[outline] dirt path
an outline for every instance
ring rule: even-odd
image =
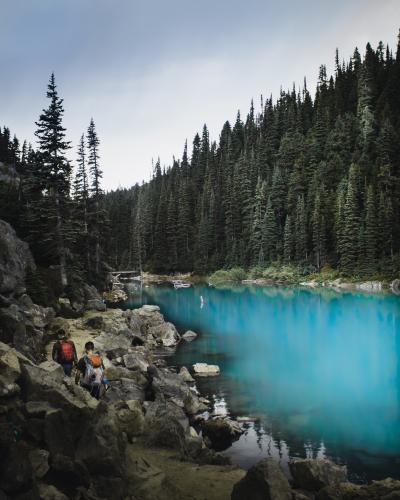
[[[151,465],[156,467],[162,471],[170,483],[175,486],[177,492],[171,500],[230,500],[232,491],[234,484],[240,480],[245,475],[245,471],[232,466],[200,465],[189,462],[181,461],[178,453],[173,450],[158,448],[149,448],[139,444],[131,445],[130,453],[137,455],[148,461]]]
[[[94,338],[100,334],[99,330],[95,330],[90,328],[82,327],[82,317],[77,319],[65,319],[68,323],[70,328],[69,333],[70,334],[69,338],[75,343],[78,359],[83,355],[85,343],[89,341],[94,341]],[[86,320],[91,317],[97,316],[108,317],[112,317],[114,313],[112,309],[103,312],[93,311],[86,311],[84,317],[85,321]],[[48,359],[52,359],[51,358],[52,349],[55,341],[49,343],[46,347],[46,355]],[[95,345],[96,348],[96,342]]]

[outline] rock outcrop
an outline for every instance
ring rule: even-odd
[[[25,280],[26,274],[29,269],[35,269],[35,265],[27,243],[20,240],[17,236],[13,228],[6,222],[0,220],[0,294],[9,297],[13,297],[21,295],[25,292]]]
[[[288,480],[275,460],[270,458],[262,461],[250,468],[245,477],[235,485],[231,497],[232,500],[292,500],[292,491]]]
[[[313,491],[317,491],[326,486],[336,486],[347,481],[347,471],[345,466],[339,466],[334,464],[328,460],[318,459],[320,460],[306,459],[296,459],[290,462],[290,470],[293,477],[293,481],[296,488]]]

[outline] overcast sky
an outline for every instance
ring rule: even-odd
[[[362,53],[368,40],[375,48],[380,39],[395,50],[400,21],[400,0],[394,0],[323,0],[196,0],[0,0],[0,124],[8,126],[19,138],[34,141],[34,123],[46,103],[45,92],[50,73],[54,70],[60,94],[65,103],[65,125],[73,147],[69,156],[75,160],[78,139],[93,116],[101,142],[101,164],[104,171],[104,187],[108,189],[130,185],[149,179],[152,158],[161,157],[162,164],[171,164],[172,156],[181,157],[185,138],[190,144],[196,132],[207,122],[212,138],[217,140],[223,122],[234,119],[239,108],[246,115],[252,97],[258,107],[260,94],[277,96],[280,87],[289,88],[295,81],[299,86],[306,75],[310,88],[314,87],[320,64],[325,63],[332,70],[336,46],[342,58],[348,59],[357,45]]]

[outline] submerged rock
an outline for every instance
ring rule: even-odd
[[[209,439],[212,448],[218,451],[222,451],[226,449],[244,433],[244,432],[238,423],[228,419],[220,418],[206,420],[201,424],[201,428],[203,436]]]
[[[290,485],[281,468],[275,460],[268,458],[251,467],[244,478],[235,485],[232,492],[231,500],[292,500],[292,493]]]
[[[190,342],[194,340],[198,335],[198,334],[190,330],[189,330],[183,334],[182,337],[185,341]]]
[[[210,365],[206,363],[197,363],[193,365],[193,369],[195,373],[195,374],[203,376],[210,376],[219,375],[220,371],[220,369],[218,365]]]

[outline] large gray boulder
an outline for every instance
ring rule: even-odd
[[[281,468],[275,460],[268,458],[251,467],[243,479],[236,483],[232,491],[231,500],[292,500],[292,493],[290,485]]]
[[[145,432],[149,444],[182,450],[185,450],[185,436],[189,434],[189,422],[183,410],[176,405],[170,402],[155,401],[147,404],[145,418]]]
[[[205,409],[198,399],[196,395],[192,393],[184,379],[178,374],[172,373],[166,369],[159,368],[155,371],[152,380],[152,388],[156,398],[169,400],[178,406],[185,409],[186,413],[193,415]]]
[[[179,372],[179,376],[187,383],[194,383],[195,381],[193,377],[191,375],[188,369],[184,366],[182,366]]]
[[[45,308],[35,305],[30,309],[26,303],[13,303],[6,307],[0,308],[0,341],[13,345],[19,351],[27,356],[32,360],[39,361],[41,357],[46,338],[45,329],[54,316],[54,311],[50,308]]]
[[[180,336],[177,331],[175,326],[171,323],[167,322],[165,322],[152,326],[148,327],[148,332],[154,336],[164,347],[172,347],[176,346],[179,342]]]
[[[75,418],[78,420],[85,417],[85,412],[97,407],[98,401],[90,396],[89,393],[77,385],[69,378],[65,377],[62,371],[58,370],[53,362],[47,362],[45,367],[41,367],[34,365],[22,364],[21,382],[23,386],[25,396],[28,401],[45,401],[55,408],[59,408],[66,412],[71,421]]]
[[[82,285],[78,286],[71,287],[69,291],[68,296],[72,310],[80,312],[84,310],[85,306],[89,300],[98,300],[102,303],[102,298],[97,290],[94,286],[83,283]]]
[[[149,363],[141,352],[133,352],[127,354],[123,356],[125,367],[131,370],[139,370],[143,372],[146,372],[149,365]]]
[[[27,270],[30,269],[35,270],[35,265],[28,244],[20,240],[17,236],[13,228],[6,222],[0,220],[0,295],[12,295],[17,296],[22,294],[25,289],[24,283]]]
[[[148,385],[148,381],[144,374],[140,371],[136,371],[130,370],[122,366],[117,366],[111,365],[105,369],[105,374],[110,381],[117,381],[123,379],[129,379],[134,380],[136,384],[144,389]]]
[[[318,491],[326,486],[335,486],[347,481],[347,470],[345,466],[339,466],[328,460],[324,459],[294,459],[289,464],[290,470],[293,477],[294,486],[297,488],[313,491]]]
[[[90,419],[82,419],[79,425],[81,430],[80,438],[75,445],[75,458],[83,463],[91,475],[94,476],[104,489],[102,496],[106,498],[121,498],[124,496],[119,492],[124,489],[123,478],[125,469],[126,437],[124,433],[120,431],[118,420],[114,410],[106,404],[101,402]],[[121,478],[114,485],[116,491],[113,491],[112,478]]]

